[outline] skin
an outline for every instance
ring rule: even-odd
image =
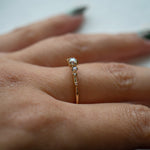
[[[0,36],[0,105],[0,149],[5,150],[70,150],[88,149],[99,150],[113,149],[122,150],[140,148],[150,148],[150,83],[150,69],[129,65],[122,63],[110,63],[113,61],[125,61],[138,56],[150,53],[150,42],[143,39],[134,34],[107,35],[103,34],[91,35],[83,35],[68,33],[73,31],[79,27],[83,20],[83,15],[73,16],[62,15],[21,28],[7,34]],[[67,66],[66,59],[71,56],[75,57],[80,61],[78,74],[79,80],[80,104],[75,104],[74,90],[70,68]]]

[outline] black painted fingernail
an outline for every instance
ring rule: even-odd
[[[150,40],[150,30],[146,30],[138,32],[138,34],[141,38],[145,39]]]
[[[87,8],[86,6],[80,6],[82,7],[78,7],[69,12],[68,14],[72,16],[80,15],[84,14],[84,13]]]

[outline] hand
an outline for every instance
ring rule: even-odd
[[[131,149],[143,147],[150,147],[150,110],[148,106],[150,105],[150,86],[149,82],[150,70],[146,68],[132,66],[120,63],[98,63],[98,61],[122,61],[143,54],[147,54],[150,50],[150,42],[141,38],[135,34],[107,35],[86,35],[70,34],[57,36],[75,30],[80,25],[83,19],[82,15],[72,17],[64,15],[53,18],[49,20],[28,26],[14,31],[0,37],[0,72],[0,98],[0,149],[6,150],[27,149],[46,150],[50,149],[60,150],[99,149],[103,150],[110,149]],[[75,99],[72,78],[70,68],[67,66],[66,59],[71,56],[78,58],[79,62],[84,64],[78,65],[79,69],[78,74],[79,78],[80,104],[74,104]],[[128,103],[139,103],[139,105],[135,104]]]

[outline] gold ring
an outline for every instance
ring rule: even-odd
[[[77,70],[78,70],[77,66],[78,62],[76,58],[72,57],[71,58],[67,58],[68,66],[71,67],[73,80],[75,91],[76,104],[79,104],[79,94],[78,85],[78,81]]]

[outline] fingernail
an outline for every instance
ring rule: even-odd
[[[78,7],[69,12],[68,14],[72,16],[80,15],[84,14],[84,13],[87,8],[86,6],[80,6],[82,7]]]
[[[150,30],[144,30],[139,32],[138,31],[138,35],[142,38],[148,40],[150,40]]]

